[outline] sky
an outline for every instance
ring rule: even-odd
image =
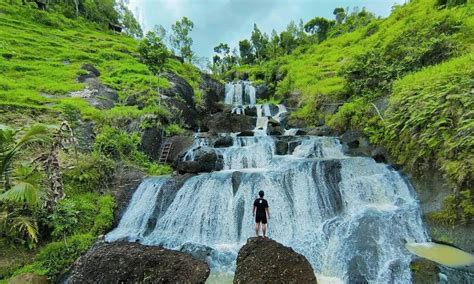
[[[139,21],[145,31],[151,30],[156,24],[160,24],[170,33],[171,25],[185,16],[194,21],[194,28],[191,34],[194,42],[192,48],[198,56],[211,58],[213,54],[213,48],[220,43],[227,43],[231,48],[238,47],[238,42],[245,38],[250,38],[254,22],[263,31],[270,35],[272,28],[279,32],[285,29],[288,23],[292,20],[298,22],[300,18],[305,22],[317,16],[321,16],[332,19],[334,17],[332,13],[335,7],[363,7],[379,16],[388,16],[393,5],[397,3],[403,3],[407,0],[128,0],[128,5]]]

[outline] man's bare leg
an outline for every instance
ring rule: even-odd
[[[266,237],[266,226],[267,228],[266,224],[262,224],[263,238],[264,240]]]
[[[260,223],[256,223],[255,229],[256,231],[256,237],[258,238],[259,237]]]

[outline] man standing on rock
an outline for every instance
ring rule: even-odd
[[[267,216],[269,220],[270,218],[269,208],[267,200],[263,198],[264,196],[264,192],[260,190],[259,194],[260,198],[257,198],[254,202],[253,212],[253,216],[255,216],[256,226],[256,232],[257,238],[259,237],[260,223],[262,224],[263,240],[266,236],[266,232]]]

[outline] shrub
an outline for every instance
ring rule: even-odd
[[[170,124],[165,128],[165,132],[167,136],[180,135],[184,134],[185,132],[185,130],[178,124]]]
[[[52,214],[48,216],[48,224],[52,229],[51,235],[56,239],[59,239],[66,236],[71,234],[75,230],[78,223],[78,217],[81,212],[76,209],[76,205],[74,201],[69,199],[62,199],[56,206]]]
[[[34,262],[16,271],[13,275],[17,275],[28,272],[35,273],[41,275],[45,275],[52,278],[53,281],[57,279],[61,274],[65,273],[78,257],[87,251],[93,243],[95,239],[91,234],[83,234],[79,235],[75,235],[60,241],[50,243],[40,249],[34,260]]]
[[[138,49],[142,62],[146,64],[151,71],[155,74],[158,74],[163,68],[166,61],[170,54],[166,47],[161,38],[154,33],[155,32],[150,31],[146,35],[144,39],[139,43]]]
[[[109,183],[114,172],[114,162],[110,159],[97,152],[91,152],[93,153],[79,155],[76,164],[69,167],[63,173],[64,182],[67,186],[69,190],[75,193],[79,193],[97,191],[101,191]]]
[[[115,199],[110,195],[105,195],[100,197],[97,201],[97,207],[98,211],[95,217],[94,224],[92,228],[92,233],[97,235],[103,233],[112,226],[114,217],[113,213],[115,206]]]
[[[394,86],[394,93],[390,98],[389,107],[385,113],[386,119],[386,127],[384,143],[395,158],[410,171],[415,173],[430,166],[436,166],[442,170],[450,182],[462,188],[471,186],[474,179],[474,174],[472,170],[474,166],[474,158],[472,150],[474,139],[472,113],[474,106],[474,98],[471,92],[473,85],[474,69],[470,55],[464,56],[408,76],[396,82]]]
[[[97,137],[93,147],[95,151],[102,154],[109,158],[116,159],[127,160],[125,159],[133,160],[135,154],[137,153],[137,149],[140,142],[140,136],[136,133],[129,134],[123,131],[118,130],[108,126],[105,126]]]

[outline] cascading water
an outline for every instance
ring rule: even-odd
[[[223,158],[223,170],[194,176],[188,179],[176,190],[169,190],[166,185],[174,180],[168,176],[145,179],[135,193],[117,228],[105,236],[108,241],[123,240],[136,241],[150,245],[162,245],[168,248],[190,252],[207,260],[213,272],[232,272],[235,268],[235,263],[238,251],[248,238],[254,236],[254,220],[252,216],[252,206],[259,190],[263,190],[270,206],[271,216],[268,228],[269,237],[294,249],[305,256],[311,263],[321,284],[326,278],[341,282],[367,281],[371,283],[409,283],[411,276],[409,266],[411,255],[404,247],[405,240],[422,242],[428,239],[421,220],[419,204],[409,183],[397,172],[385,164],[377,163],[371,158],[346,156],[337,138],[301,136],[292,138],[286,155],[276,155],[275,137],[268,136],[240,137],[231,134],[233,146],[213,149],[208,139],[198,138],[184,158],[188,160],[194,159],[193,151],[199,147],[205,147],[217,152]],[[259,108],[264,117],[273,116],[264,108]]]

